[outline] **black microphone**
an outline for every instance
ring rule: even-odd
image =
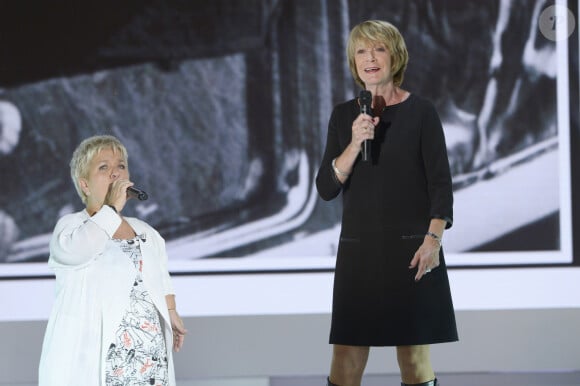
[[[143,201],[148,199],[148,194],[144,191],[133,186],[127,188],[127,193],[129,197],[131,197],[139,199],[139,200]]]
[[[366,114],[372,117],[373,115],[371,106],[372,102],[372,95],[370,91],[366,90],[361,90],[359,95],[360,113]],[[372,140],[368,139],[363,141],[362,152],[362,161],[368,161],[371,157],[371,141]]]

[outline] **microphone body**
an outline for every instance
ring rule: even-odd
[[[137,198],[139,200],[143,201],[148,199],[148,194],[144,191],[133,186],[127,188],[127,193],[129,197]]]
[[[366,90],[361,90],[359,94],[360,113],[366,114],[372,117],[373,116],[372,109],[371,104],[372,106],[372,95],[370,91]],[[371,141],[372,140],[368,139],[363,141],[362,150],[362,160],[366,161],[370,160],[371,156]]]

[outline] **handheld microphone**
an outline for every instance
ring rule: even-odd
[[[144,191],[133,186],[127,188],[127,193],[129,197],[137,198],[139,200],[143,201],[148,199],[148,194]]]
[[[371,106],[372,102],[372,95],[370,91],[366,90],[361,90],[359,94],[360,113],[366,114],[372,117],[373,115]],[[362,152],[362,161],[368,161],[371,157],[371,141],[372,140],[368,139],[363,141]]]

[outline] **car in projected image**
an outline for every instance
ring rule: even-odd
[[[124,214],[143,218],[156,227],[166,239],[174,272],[240,270],[300,269],[332,269],[339,232],[340,198],[329,203],[319,200],[313,181],[324,149],[328,118],[334,105],[357,95],[350,72],[343,63],[343,35],[349,31],[348,19],[358,12],[343,4],[329,12],[297,2],[251,2],[243,6],[220,0],[198,7],[175,8],[173,2],[131,5],[93,37],[90,26],[106,8],[73,15],[63,8],[61,18],[79,17],[77,37],[85,37],[74,58],[56,56],[47,62],[33,55],[22,72],[23,63],[7,64],[0,76],[0,99],[15,106],[23,119],[17,146],[0,157],[3,190],[0,203],[0,228],[9,229],[0,240],[0,263],[46,263],[51,230],[59,216],[83,208],[67,173],[71,151],[85,136],[106,132],[117,136],[127,145],[132,181],[149,193],[149,200],[129,203]],[[528,10],[527,18],[512,18],[514,10],[501,8],[499,15],[475,1],[438,13],[424,13],[416,3],[402,1],[390,3],[389,10],[404,31],[412,60],[405,82],[411,91],[431,98],[437,107],[445,130],[455,192],[455,225],[444,237],[449,266],[563,262],[568,257],[570,199],[567,195],[569,148],[567,71],[558,71],[559,66],[567,67],[565,42],[555,45],[540,41],[536,32],[541,0]],[[455,52],[444,47],[471,44],[476,37],[484,43],[468,51],[469,61],[485,64],[457,72]],[[60,42],[54,49],[69,48],[70,36],[57,18],[44,36],[34,34],[40,41]],[[403,17],[405,11],[448,27],[433,35]],[[453,33],[472,19],[489,24],[486,36]],[[232,26],[219,32],[190,27],[192,19],[201,26],[219,20]],[[4,49],[18,52],[27,41],[25,35],[12,38]],[[17,264],[0,264],[0,276],[5,269],[20,275],[28,269]],[[432,64],[450,64],[432,81]],[[509,36],[514,45],[506,47],[501,40]],[[27,18],[24,8],[13,19]],[[499,251],[516,254],[490,256]],[[452,17],[461,10],[462,20]],[[483,33],[479,27],[469,33]]]

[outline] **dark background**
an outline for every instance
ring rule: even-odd
[[[279,214],[304,212],[313,193],[312,184],[323,150],[327,122],[333,105],[359,94],[345,61],[345,42],[351,27],[364,19],[378,18],[390,21],[401,30],[409,48],[410,61],[403,87],[433,100],[444,122],[463,129],[448,135],[449,154],[456,191],[495,177],[490,165],[556,137],[556,78],[529,68],[522,58],[527,42],[539,51],[554,51],[554,43],[542,37],[534,24],[540,11],[553,2],[512,1],[508,11],[500,9],[500,1],[330,1],[316,0],[170,1],[152,0],[113,2],[109,1],[0,1],[0,99],[17,107],[22,120],[16,145],[0,153],[0,262],[31,262],[47,260],[46,238],[60,215],[83,208],[69,177],[68,161],[77,143],[91,135],[107,133],[118,136],[128,148],[132,180],[149,193],[151,200],[127,206],[127,214],[139,216],[155,226],[169,240],[189,235],[201,238]],[[333,227],[340,219],[340,202],[324,203],[320,200],[296,228],[208,253],[204,257],[244,257],[268,247],[291,241],[296,234],[312,234]],[[558,211],[483,245],[473,245],[468,251],[557,250],[561,246]],[[578,32],[569,39],[572,198],[579,190],[578,150]],[[579,204],[573,203],[573,229],[579,229]],[[491,101],[487,89],[494,81],[499,87]],[[503,55],[500,65],[490,64],[493,53]],[[507,15],[507,26],[499,26],[500,14]],[[13,128],[0,127],[1,139]],[[578,21],[576,4],[569,5]],[[307,192],[295,199],[293,191]],[[580,240],[575,240],[575,251],[580,250]],[[537,153],[518,162],[533,160]]]

